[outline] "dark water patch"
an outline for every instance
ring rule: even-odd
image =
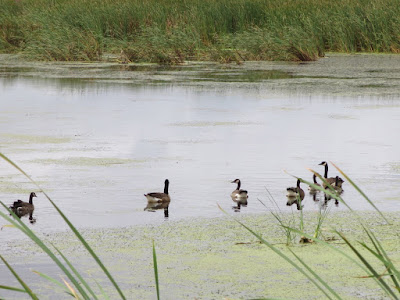
[[[294,78],[294,76],[287,72],[276,70],[246,70],[242,71],[234,70],[236,71],[224,72],[215,72],[201,73],[194,76],[193,81],[205,81],[228,82],[261,82],[267,80],[281,79],[285,79]]]
[[[386,88],[389,86],[386,84],[364,84],[360,85],[357,85],[361,88]]]

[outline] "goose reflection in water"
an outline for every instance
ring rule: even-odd
[[[238,199],[234,197],[231,197],[233,201],[236,205],[232,206],[232,209],[236,212],[240,212],[241,207],[247,207],[248,202],[247,199]]]
[[[144,209],[144,211],[155,212],[158,210],[164,209],[164,217],[167,218],[169,217],[169,210],[168,210],[170,202],[162,202],[158,203],[154,202],[148,202],[147,206]]]
[[[301,200],[298,201],[297,197],[295,196],[287,196],[287,201],[286,205],[289,206],[293,206],[291,205],[296,204],[297,208],[297,210],[301,210],[304,206],[305,205],[301,205],[301,208],[300,206]]]

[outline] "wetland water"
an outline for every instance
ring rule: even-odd
[[[297,208],[286,206],[285,187],[296,185],[294,180],[282,170],[312,181],[308,167],[323,173],[323,167],[317,165],[323,160],[335,162],[364,190],[380,209],[388,211],[400,210],[400,204],[400,56],[384,55],[331,55],[316,62],[304,63],[250,62],[239,66],[200,63],[174,67],[145,66],[128,66],[103,63],[82,64],[74,63],[21,63],[3,55],[0,60],[0,150],[27,171],[48,193],[78,227],[113,227],[164,222],[163,211],[145,212],[146,200],[144,193],[163,190],[164,179],[169,178],[172,202],[169,208],[169,221],[197,217],[217,217],[222,215],[216,204],[233,214],[230,192],[236,187],[230,181],[240,177],[244,189],[249,190],[249,205],[241,209],[240,213],[266,213],[258,199],[269,205],[265,187],[269,190],[284,212]],[[26,179],[3,161],[0,170],[0,194],[3,201],[10,204],[17,199],[27,200],[30,191],[37,190]],[[36,230],[43,231],[63,229],[62,223],[44,196],[38,193],[35,203]],[[369,210],[368,204],[345,182],[343,198],[356,210]],[[317,210],[320,204],[306,192],[304,210]],[[329,175],[334,176],[338,172],[330,165]]]

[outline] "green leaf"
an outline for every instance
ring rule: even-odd
[[[27,285],[20,277],[15,271],[8,263],[3,257],[3,256],[0,255],[0,258],[4,263],[10,271],[18,281],[23,287],[26,293],[28,293],[32,299],[36,300],[40,300],[39,299],[32,291]]]
[[[153,260],[154,270],[155,278],[156,288],[157,296],[157,300],[160,300],[159,283],[158,273],[157,258],[156,253],[154,239],[153,242]]]

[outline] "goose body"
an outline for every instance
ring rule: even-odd
[[[298,195],[302,201],[303,200],[305,195],[304,191],[303,190],[300,186],[300,181],[298,178],[297,182],[297,186],[295,187],[289,187],[287,188],[287,192],[286,196],[290,198],[297,198]]]
[[[340,181],[340,177],[338,176],[336,176],[335,179],[335,185],[332,185],[333,188],[338,195],[340,195],[343,191],[342,187],[338,185]],[[325,199],[326,201],[332,199],[332,196],[325,193]],[[327,187],[326,185],[325,190],[330,190],[328,186]],[[338,203],[337,199],[336,201],[335,200],[336,204]]]
[[[30,214],[34,211],[33,198],[33,197],[37,197],[35,193],[33,192],[31,192],[29,198],[29,202],[25,202],[21,200],[18,200],[14,202],[12,206],[9,207],[14,213],[15,214],[19,217],[29,214]]]
[[[297,182],[297,186],[295,187],[288,187],[287,190],[287,195],[286,195],[288,199],[287,202],[287,206],[290,206],[296,203],[298,211],[299,210],[301,209],[301,203],[300,203],[304,198],[305,194],[303,190],[301,189],[300,185],[300,181],[298,178]],[[300,198],[300,201],[298,201],[298,198]]]
[[[314,193],[318,192],[319,190],[311,186],[309,186],[309,192],[313,194]],[[316,176],[314,173],[313,177],[313,181],[315,185],[320,186],[321,186],[316,180]]]
[[[169,201],[171,201],[170,197],[168,193],[169,184],[169,180],[167,178],[165,181],[164,188],[164,192],[162,193],[153,192],[153,193],[144,194],[144,195],[150,203],[171,202]]]
[[[240,189],[241,185],[241,181],[239,179],[236,179],[230,183],[237,183],[237,187],[231,194],[231,198],[234,200],[243,200],[248,198],[248,194],[247,190]],[[247,200],[246,203],[247,205]]]
[[[324,161],[319,164],[319,165],[323,165],[325,168],[324,177],[325,179],[330,185],[335,186],[336,186],[336,177],[332,177],[328,178],[328,163]],[[343,179],[339,177],[339,180],[337,182],[338,186],[341,187],[344,181]],[[324,181],[323,185],[324,189],[327,186]]]

